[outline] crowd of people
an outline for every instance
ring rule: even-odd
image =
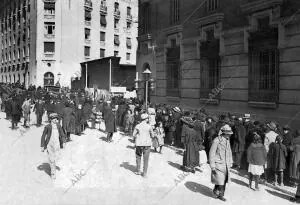
[[[250,114],[245,114],[241,116],[236,116],[232,114],[212,114],[203,109],[197,110],[188,110],[175,106],[151,103],[147,107],[143,101],[136,99],[125,99],[121,97],[110,97],[109,100],[98,98],[83,91],[63,93],[51,93],[42,88],[28,90],[22,89],[18,92],[13,92],[9,95],[2,95],[1,102],[1,108],[6,114],[6,118],[12,121],[12,129],[16,129],[21,118],[24,118],[24,128],[29,126],[31,110],[36,114],[36,126],[42,126],[42,117],[46,112],[50,124],[45,126],[41,142],[42,152],[47,149],[52,172],[52,177],[55,178],[55,150],[63,148],[64,144],[71,140],[71,134],[80,135],[88,127],[95,129],[100,122],[104,120],[108,143],[112,142],[114,133],[118,130],[133,138],[136,147],[135,151],[137,166],[136,174],[147,177],[147,170],[151,146],[157,153],[162,153],[165,145],[177,147],[184,149],[182,167],[185,172],[194,172],[199,165],[199,151],[205,151],[212,171],[212,181],[215,185],[213,192],[216,198],[225,201],[224,195],[226,184],[230,177],[230,167],[241,171],[246,170],[249,174],[249,189],[259,190],[259,182],[262,175],[262,180],[273,183],[277,186],[296,186],[299,175],[298,165],[300,160],[300,130],[293,130],[287,125],[283,126],[274,121],[262,122],[252,119]],[[140,170],[142,156],[144,161],[143,173]],[[300,189],[298,189],[295,200],[300,200]],[[54,134],[57,140],[51,140]]]

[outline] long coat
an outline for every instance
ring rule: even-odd
[[[272,151],[273,161],[272,166],[273,164],[273,169],[274,171],[285,170],[286,166],[286,162],[287,150],[285,145],[277,143],[275,143]]]
[[[105,122],[106,132],[111,133],[113,133],[117,131],[116,128],[116,120],[113,112],[111,107],[109,106],[105,106],[103,110],[103,117]]]
[[[12,117],[13,121],[18,122],[19,122],[22,115],[22,108],[19,102],[20,101],[14,100],[13,99],[11,106],[12,109],[11,110]]]
[[[184,143],[185,147],[185,151],[183,157],[183,166],[192,168],[198,166],[199,164],[199,157],[200,145],[202,144],[201,139],[201,135],[193,128],[192,128],[185,124],[184,126],[183,124],[182,135],[182,142]]]
[[[241,123],[237,123],[234,128],[233,142],[232,151],[233,153],[238,152],[243,152],[245,149],[245,141],[246,131],[245,127]]]
[[[44,148],[45,149],[46,149],[51,137],[52,133],[52,126],[53,125],[49,124],[45,126],[44,129],[41,139],[41,144],[40,146]],[[60,124],[57,124],[57,126],[59,133],[60,148],[63,148],[63,143],[65,140],[65,135]]]
[[[216,185],[224,185],[226,181],[227,182],[230,182],[230,168],[232,165],[233,161],[232,156],[232,152],[230,147],[230,143],[229,139],[225,139],[224,137],[218,136],[218,137],[214,139],[209,153],[209,160],[211,169],[215,169],[216,170],[216,174],[211,173],[211,182]]]
[[[74,117],[74,113],[73,109],[69,107],[65,107],[64,109],[63,107],[62,114],[62,126],[66,133],[67,132],[72,132],[75,126],[73,123],[73,122],[76,123],[71,119]]]
[[[296,138],[295,137],[292,141],[292,144],[289,149],[291,150],[290,167],[290,177],[295,178],[293,179],[298,179],[299,177],[298,165],[300,162],[300,136]]]

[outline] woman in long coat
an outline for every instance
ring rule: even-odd
[[[224,193],[225,191],[226,185],[230,180],[230,169],[232,166],[233,161],[232,158],[232,151],[231,151],[229,138],[233,133],[229,125],[228,126],[227,124],[222,127],[221,127],[219,136],[213,140],[213,143],[210,150],[209,155],[209,159],[211,170],[211,180],[214,185],[215,183],[215,186],[213,192],[214,196],[219,199],[223,201],[227,201],[224,197]]]
[[[113,112],[112,108],[109,102],[108,103],[108,104],[104,106],[103,111],[103,118],[105,122],[106,132],[108,133],[107,136],[107,142],[112,142],[113,133],[117,131],[116,126],[116,121],[115,116]]]
[[[193,119],[187,120],[190,118],[183,118],[182,120],[184,123],[182,131],[182,141],[184,145],[185,149],[183,157],[183,169],[186,171],[190,171],[195,174],[195,167],[199,166],[199,156],[200,146],[202,145],[201,138],[201,137],[195,128],[195,123],[191,120]]]
[[[294,180],[299,178],[299,174],[298,165],[300,161],[300,130],[297,130],[296,133],[296,137],[292,140],[291,144],[293,144],[288,148],[291,152],[291,158],[287,160],[290,160],[290,173],[289,173],[291,178],[294,179]]]

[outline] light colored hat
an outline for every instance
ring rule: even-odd
[[[220,132],[221,130],[221,134],[226,134],[230,135],[233,134],[231,127],[227,124],[225,125],[222,127],[221,126]]]
[[[246,119],[250,119],[251,115],[249,114],[244,114],[244,117],[242,118]]]
[[[275,122],[272,122],[272,121],[266,125],[272,130],[276,130],[277,128]]]
[[[59,117],[57,113],[51,113],[49,116],[50,120],[55,119],[55,118],[58,119]]]
[[[143,120],[148,119],[148,114],[144,113],[142,114],[141,115],[141,119]]]
[[[172,109],[176,112],[180,112],[181,111],[179,107],[175,107]]]

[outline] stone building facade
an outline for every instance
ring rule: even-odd
[[[300,48],[300,1],[296,0],[203,0],[199,1],[187,0],[140,0],[139,5],[140,17],[139,34],[138,38],[139,44],[137,56],[137,64],[138,72],[142,73],[145,68],[150,68],[156,81],[154,90],[151,94],[151,102],[171,104],[192,108],[202,108],[214,112],[225,113],[229,112],[238,114],[250,113],[255,119],[266,120],[274,119],[282,123],[288,123],[294,125],[300,125],[298,114],[300,107]],[[141,98],[144,92],[140,91]]]
[[[62,86],[70,86],[72,78],[79,77],[81,68],[80,63],[86,61],[97,59],[110,56],[120,56],[122,64],[132,65],[136,65],[137,33],[137,25],[138,7],[137,0],[70,0],[61,1],[59,0],[1,0],[0,5],[0,64],[1,62],[0,82],[14,83],[19,81],[27,86],[31,84],[38,86],[54,85],[58,80]]]

